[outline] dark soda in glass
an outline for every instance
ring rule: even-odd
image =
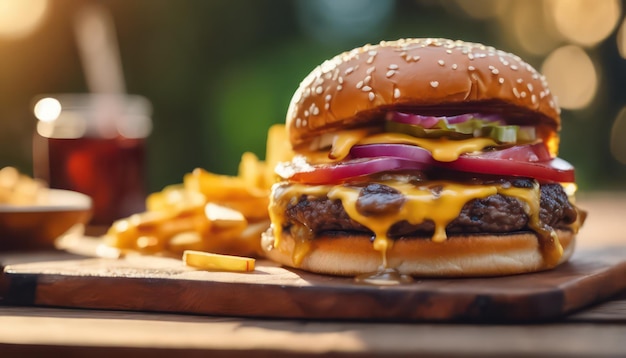
[[[61,110],[57,118],[53,120],[39,121],[33,144],[34,166],[34,175],[44,180],[53,188],[72,190],[89,195],[93,201],[93,215],[90,224],[97,226],[107,226],[116,220],[145,210],[146,185],[145,170],[147,129],[138,130],[137,125],[129,122],[149,121],[145,114],[138,111],[148,112],[149,108],[144,101],[143,107],[136,105],[128,110],[128,97],[115,97],[115,103],[109,96],[107,101],[93,95],[75,96],[71,98],[61,96],[51,97],[59,102]],[[109,110],[112,105],[117,107],[114,111]]]

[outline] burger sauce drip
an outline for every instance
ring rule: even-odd
[[[540,209],[540,183],[534,182],[532,189],[527,189],[512,187],[500,187],[498,191],[501,194],[517,198],[525,203],[525,211],[529,218],[528,225],[538,236],[540,248],[544,260],[549,267],[556,266],[560,260],[563,254],[563,248],[557,234],[554,229],[542,223],[539,217]]]

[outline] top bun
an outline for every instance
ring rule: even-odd
[[[359,126],[371,121],[374,117],[382,120],[382,116],[373,116],[386,106],[419,108],[419,113],[437,115],[479,112],[496,113],[506,113],[505,117],[513,123],[528,124],[543,124],[549,131],[544,131],[546,136],[551,136],[560,129],[560,110],[543,76],[517,56],[485,45],[444,39],[403,39],[395,41],[383,42],[377,45],[366,45],[338,55],[317,67],[301,82],[292,99],[287,114],[286,123],[292,145],[296,147],[318,135],[333,129]]]

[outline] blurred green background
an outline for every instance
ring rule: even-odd
[[[546,75],[563,108],[563,126],[560,156],[576,165],[580,190],[626,189],[626,94],[626,31],[624,23],[624,2],[609,0],[459,0],[455,1],[413,0],[240,0],[218,1],[184,0],[114,0],[94,2],[78,0],[0,0],[0,166],[12,165],[27,173],[32,173],[32,155],[31,142],[36,120],[33,115],[33,97],[43,93],[76,93],[88,91],[74,32],[75,16],[82,7],[93,3],[103,6],[110,14],[115,25],[127,92],[145,96],[152,102],[154,127],[148,142],[148,180],[150,192],[169,184],[181,182],[183,175],[197,167],[224,174],[235,174],[241,153],[248,150],[264,157],[266,131],[271,124],[283,122],[289,101],[300,80],[322,61],[340,52],[363,44],[406,37],[442,37],[480,42],[518,54]]]

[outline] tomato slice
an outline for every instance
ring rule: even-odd
[[[541,182],[575,182],[575,172],[573,167],[570,163],[558,157],[548,161],[525,162],[508,159],[491,158],[478,156],[471,156],[461,155],[457,161],[446,163],[441,163],[441,166],[450,169],[460,171],[487,174],[528,177],[536,179]]]

